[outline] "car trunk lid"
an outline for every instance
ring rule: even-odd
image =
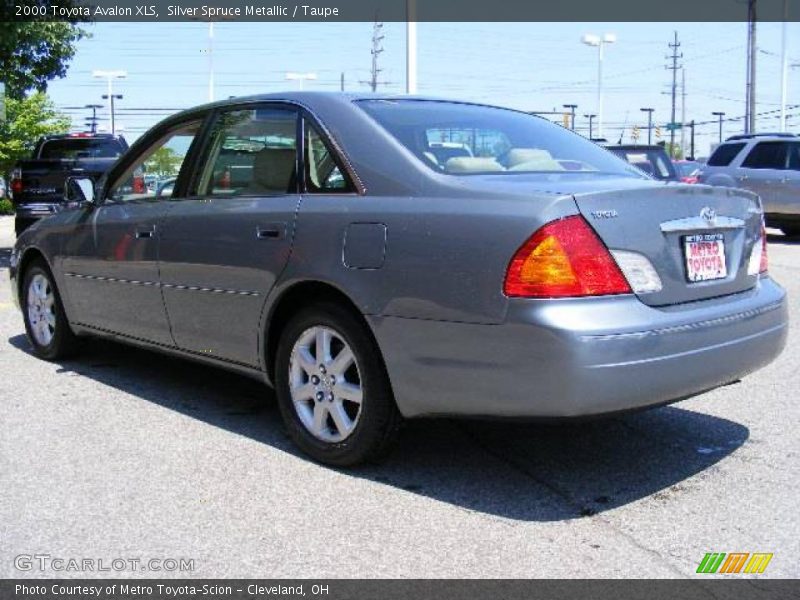
[[[643,255],[649,260],[661,280],[662,288],[658,291],[638,293],[640,299],[648,305],[657,306],[676,304],[736,293],[754,287],[757,275],[748,274],[748,266],[754,245],[760,242],[762,216],[757,196],[742,190],[682,185],[663,185],[659,186],[597,191],[581,191],[573,193],[578,209],[610,250],[633,252]]]

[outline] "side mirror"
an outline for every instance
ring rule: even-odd
[[[91,178],[85,177],[69,176],[65,182],[65,198],[68,203],[83,205],[95,205],[95,186],[94,182]]]

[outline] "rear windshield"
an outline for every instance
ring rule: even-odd
[[[725,144],[718,146],[709,158],[707,162],[707,166],[728,166],[744,147],[746,143],[734,143],[732,144]]]
[[[43,159],[82,159],[105,158],[117,158],[122,154],[123,148],[119,141],[112,139],[70,138],[44,141],[38,156]]]
[[[526,173],[590,173],[638,176],[636,171],[597,145],[570,131],[538,117],[507,109],[440,101],[398,99],[386,100],[359,100],[358,105],[430,168],[440,172],[459,175],[482,173],[503,174]]]
[[[665,180],[677,178],[675,167],[663,149],[648,148],[638,149],[616,148],[612,146],[608,149],[622,158],[632,165],[638,168],[656,179]]]

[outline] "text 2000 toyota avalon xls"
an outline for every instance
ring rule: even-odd
[[[105,336],[227,367],[265,379],[275,386],[283,418],[294,441],[315,459],[342,466],[385,453],[403,417],[442,415],[553,417],[601,414],[668,403],[728,383],[771,362],[784,347],[787,331],[785,292],[769,277],[761,205],[756,195],[740,190],[655,182],[600,147],[563,128],[522,112],[481,105],[421,99],[297,93],[232,99],[171,116],[140,139],[96,185],[76,178],[67,182],[75,206],[36,225],[21,236],[13,252],[11,272],[30,340],[38,356],[54,361],[74,348],[77,336]]]

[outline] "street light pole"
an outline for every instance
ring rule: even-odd
[[[604,48],[607,44],[615,43],[617,39],[615,34],[606,33],[602,37],[594,34],[586,34],[580,40],[586,45],[598,48],[598,73],[597,96],[598,133],[598,137],[603,137],[603,97],[602,78],[603,70]]]
[[[115,127],[115,99],[123,99],[123,95],[119,94],[105,94],[101,96],[104,99],[108,99],[110,102],[111,128],[111,132],[113,136],[116,130]]]
[[[596,114],[584,114],[583,116],[589,120],[589,137],[590,141],[593,137],[593,120],[596,116]]]
[[[564,104],[563,107],[570,110],[571,118],[571,130],[575,131],[575,117],[576,115],[575,110],[578,106],[575,104]]]
[[[713,114],[711,115],[716,116],[719,118],[719,143],[723,142],[722,141],[723,118],[724,117],[726,113],[724,112],[715,111],[711,113]]]
[[[113,80],[119,78],[127,78],[127,72],[122,70],[115,70],[111,71],[101,70],[96,70],[91,74],[96,78],[105,78],[107,81],[107,94],[103,95],[103,99],[109,99],[109,110],[111,125],[111,133],[115,134],[114,96],[115,97],[113,90]],[[118,98],[122,98],[121,94]]]
[[[648,138],[648,146],[652,143],[651,139],[652,129],[652,116],[655,108],[646,107],[648,108],[641,108],[640,111],[648,113],[648,124],[647,129],[648,135],[647,140]]]

